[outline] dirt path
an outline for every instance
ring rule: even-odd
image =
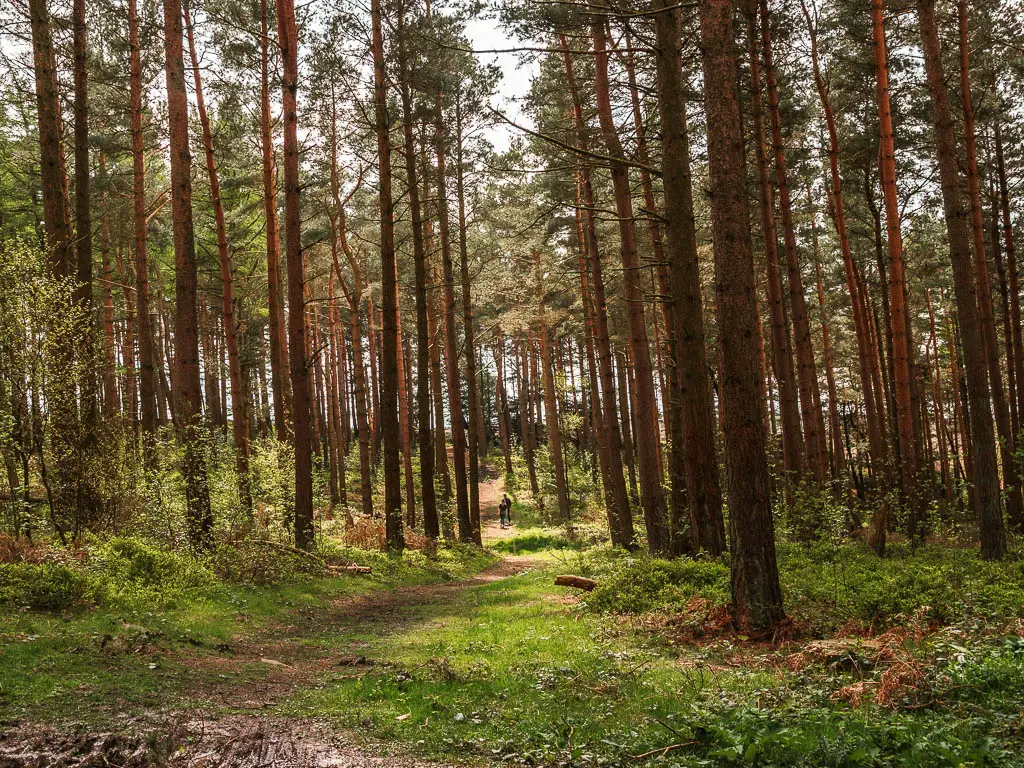
[[[528,558],[507,557],[467,580],[397,588],[335,600],[314,613],[294,616],[294,621],[245,637],[214,653],[191,649],[167,651],[167,658],[197,671],[191,699],[206,703],[191,711],[168,710],[131,717],[112,710],[107,731],[56,728],[32,723],[0,723],[0,768],[39,768],[54,766],[144,768],[160,766],[171,768],[409,768],[444,765],[388,753],[388,745],[356,745],[352,736],[316,719],[272,716],[273,708],[303,686],[311,684],[331,670],[344,666],[357,676],[388,660],[372,660],[358,654],[360,649],[306,642],[311,636],[334,629],[372,628],[374,633],[391,634],[419,618],[419,607],[451,602],[458,593],[514,576],[534,565]],[[503,479],[492,473],[480,486],[482,532],[484,543],[514,536],[516,530],[499,527],[498,503],[504,491]],[[209,714],[223,707],[243,714]],[[254,668],[265,674],[252,675]]]
[[[480,484],[481,537],[485,546],[494,541],[510,538],[518,534],[514,526],[502,528],[500,522],[499,503],[505,490],[504,479],[500,474],[494,472],[488,468],[486,480]]]

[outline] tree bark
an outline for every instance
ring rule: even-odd
[[[277,203],[277,181],[273,142],[270,96],[270,44],[267,0],[260,0],[261,28],[260,43],[261,97],[260,124],[264,210],[268,275],[268,305],[270,360],[275,429],[277,438],[283,440],[290,436],[291,398],[288,352],[284,311],[284,292],[281,285],[281,269],[280,236]]]
[[[782,438],[783,466],[790,499],[792,485],[800,480],[804,471],[804,442],[801,430],[800,412],[793,359],[788,315],[784,298],[774,208],[774,194],[769,177],[766,149],[767,141],[763,118],[761,77],[757,30],[757,0],[747,0],[748,53],[752,87],[752,112],[754,128],[755,156],[757,162],[760,197],[760,218],[766,256],[766,291],[770,314],[773,370],[778,387]]]
[[[579,172],[583,211],[584,237],[592,278],[594,322],[594,336],[602,397],[602,420],[608,445],[607,472],[603,477],[611,505],[611,515],[617,523],[612,533],[613,542],[618,536],[618,543],[627,548],[635,546],[632,515],[621,459],[623,444],[619,425],[616,400],[616,387],[608,322],[607,302],[601,257],[598,245],[596,214],[590,167],[583,163]],[[587,131],[582,114],[582,102],[565,34],[559,36],[568,85],[573,102],[573,115],[576,132],[576,144],[583,151],[588,150]]]
[[[797,361],[797,374],[807,465],[819,486],[823,485],[827,474],[824,419],[820,407],[820,390],[817,375],[812,337],[797,249],[786,158],[783,144],[778,92],[772,47],[770,23],[767,0],[760,0],[762,48],[775,171],[782,222]]]
[[[294,535],[297,549],[310,549],[314,539],[313,518],[312,453],[311,421],[312,417],[310,362],[306,359],[305,278],[301,237],[301,224],[297,112],[298,65],[297,49],[298,39],[295,19],[294,0],[276,0],[278,39],[282,60],[282,89],[285,207],[285,248],[287,268],[289,309],[288,322],[289,359],[292,395],[292,433],[294,440],[295,476]]]
[[[973,483],[975,490],[975,510],[978,517],[982,556],[987,559],[1001,559],[1006,553],[1006,538],[1001,509],[992,413],[986,371],[986,352],[968,231],[968,214],[962,202],[952,115],[942,67],[942,55],[935,15],[934,0],[918,0],[918,14],[925,58],[925,67],[931,99],[945,216],[949,240],[958,315],[963,345],[971,439],[973,446]],[[881,24],[881,0],[873,0],[878,18],[877,24]]]
[[[207,174],[209,179],[211,202],[214,213],[218,259],[221,285],[221,313],[227,357],[231,392],[232,432],[234,437],[240,502],[245,510],[252,510],[252,500],[249,482],[249,423],[248,400],[244,384],[236,321],[231,256],[229,250],[226,220],[220,190],[220,183],[210,120],[206,109],[189,5],[185,0],[183,8],[195,89],[195,98],[203,136]]]
[[[183,54],[183,18],[180,0],[164,0],[165,56],[170,149],[172,218],[175,260],[174,406],[177,427],[184,446],[182,474],[186,484],[187,523],[189,540],[194,549],[208,549],[212,544],[213,519],[206,473],[206,461],[201,432],[202,410],[200,382],[197,293],[197,268],[191,200],[191,156],[189,148],[188,107]]]
[[[427,257],[425,249],[419,183],[416,167],[416,147],[414,141],[410,73],[404,23],[404,2],[399,7],[398,54],[399,58],[403,120],[404,152],[411,213],[415,282],[417,365],[417,439],[420,467],[421,498],[423,510],[424,531],[429,538],[438,539],[440,531],[434,483],[435,479],[435,461],[432,430],[430,425],[431,409],[430,386],[430,339],[428,317],[428,297]]]
[[[672,300],[673,370],[670,407],[679,409],[681,445],[672,445],[683,453],[690,526],[690,546],[695,551],[705,550],[716,556],[726,548],[715,434],[714,411],[704,341],[703,312],[690,165],[690,152],[686,120],[685,87],[682,69],[681,13],[666,0],[658,0],[657,8],[662,12],[655,17],[656,57],[660,118],[662,125],[662,170],[666,243]],[[681,550],[674,533],[674,547]]]
[[[870,345],[867,313],[858,288],[857,271],[849,239],[839,162],[839,144],[838,131],[826,81],[822,74],[818,56],[816,31],[805,4],[803,10],[810,34],[812,63],[815,83],[825,120],[829,138],[828,151],[831,187],[829,198],[829,209],[839,241],[844,267],[844,273],[850,298],[857,348],[861,389],[864,400],[870,452],[873,464],[878,465],[884,464],[887,459],[879,407],[874,394],[871,370],[871,360],[874,354]]]
[[[969,68],[967,7],[965,0],[959,0],[957,4],[958,12],[961,102],[963,106],[967,184],[980,317],[999,447],[1002,461],[1004,490],[1006,495],[1007,516],[1017,527],[1024,522],[1024,502],[1021,492],[1019,475],[1015,461],[1016,435],[1013,430],[999,362],[1000,356],[995,326],[991,285],[986,250],[977,156],[974,113]]]
[[[611,108],[608,73],[607,36],[604,20],[594,21],[592,28],[595,50],[595,82],[598,114],[605,146],[609,153],[620,240],[620,254],[624,272],[624,289],[635,382],[637,389],[637,429],[647,437],[637,445],[642,505],[651,553],[667,554],[672,550],[666,505],[661,482],[657,448],[660,432],[657,416],[650,352],[643,301],[642,275],[637,250],[628,170]]]
[[[759,366],[756,356],[750,353],[756,335],[756,311],[752,245],[745,185],[746,176],[731,0],[700,0],[700,21],[708,130],[708,154],[719,327],[721,414],[724,437],[731,540],[731,580],[735,621],[745,632],[769,630],[785,619],[776,560]]]
[[[911,387],[911,362],[909,333],[905,300],[905,274],[895,162],[895,152],[889,94],[888,66],[883,13],[883,0],[871,0],[871,14],[875,68],[876,92],[880,125],[880,169],[886,221],[886,240],[889,263],[889,295],[892,348],[892,367],[903,498],[911,510],[911,526],[916,536],[923,509],[923,499],[917,486],[919,465],[916,448]]]

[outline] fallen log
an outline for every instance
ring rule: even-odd
[[[555,579],[554,584],[558,586],[564,586],[577,588],[586,591],[591,591],[595,589],[598,583],[594,580],[589,578],[573,575],[558,575]]]
[[[327,570],[333,573],[340,574],[360,574],[364,575],[372,573],[372,568],[368,566],[352,565],[340,566],[328,565]]]

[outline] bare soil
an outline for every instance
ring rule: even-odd
[[[104,732],[61,731],[29,724],[15,725],[0,733],[0,768],[380,768],[410,768],[441,765],[388,753],[387,749],[356,746],[328,724],[318,720],[232,715],[214,719],[191,717],[164,721],[126,723],[121,729]]]

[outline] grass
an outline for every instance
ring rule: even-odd
[[[324,639],[341,654],[355,648],[378,663],[362,674],[330,674],[294,696],[283,708],[288,714],[328,716],[345,727],[443,759],[458,756],[565,765],[617,765],[638,760],[682,765],[933,766],[1021,764],[1021,707],[1024,702],[1024,647],[995,633],[968,638],[965,624],[923,640],[909,639],[899,661],[927,669],[893,704],[853,706],[835,694],[845,687],[866,681],[875,686],[884,670],[870,671],[822,660],[791,669],[786,660],[800,645],[777,649],[726,638],[680,648],[667,645],[662,637],[565,601],[565,593],[551,586],[552,569],[547,564],[526,574],[461,592],[454,600],[409,609],[387,634],[355,630]],[[715,564],[690,564],[691,594],[717,590]],[[782,552],[790,574],[805,573],[807,553]],[[529,533],[520,544],[507,539],[508,552],[533,551],[541,535]],[[893,589],[895,577],[883,567],[877,589]],[[923,556],[921,568],[939,568],[940,553]]]
[[[299,619],[308,620],[333,602],[405,586],[434,584],[474,574],[494,561],[493,556],[463,547],[443,548],[432,558],[414,551],[397,560],[381,553],[346,550],[332,554],[373,567],[372,576],[313,576],[311,571],[290,574],[276,565],[272,570],[285,573],[273,584],[223,582],[192,560],[183,566],[190,579],[165,562],[155,569],[136,569],[122,562],[117,577],[112,576],[110,549],[131,551],[131,562],[146,562],[153,549],[132,539],[132,544],[101,547],[87,566],[71,568],[81,593],[64,611],[34,610],[0,603],[0,715],[45,720],[60,718],[102,722],[112,711],[186,705],[194,690],[219,674],[202,666],[182,664],[183,655],[230,653],[231,645],[271,634]],[[51,567],[21,564],[18,579],[4,581],[0,572],[0,595],[26,582],[24,575],[35,568],[37,575],[51,572]],[[249,668],[250,675],[265,675],[266,665]],[[268,568],[251,566],[243,571],[266,573]]]
[[[327,718],[356,734],[444,760],[587,766],[666,764],[684,766],[1024,766],[1024,643],[1007,626],[1019,617],[1024,584],[1019,560],[984,565],[970,553],[939,548],[895,551],[881,562],[855,545],[837,548],[781,546],[780,560],[789,606],[801,616],[818,606],[821,620],[806,623],[802,631],[826,636],[849,619],[872,613],[894,627],[888,656],[804,657],[808,636],[782,648],[755,643],[725,632],[695,640],[676,637],[676,618],[696,597],[713,606],[727,599],[728,568],[719,562],[667,562],[585,548],[552,529],[531,529],[496,544],[495,550],[532,559],[533,567],[515,576],[458,587],[430,586],[478,572],[494,559],[465,548],[443,549],[434,559],[412,552],[400,559],[345,550],[328,556],[373,563],[373,577],[327,578],[306,574],[267,585],[228,583],[173,589],[154,603],[155,586],[137,592],[153,572],[178,573],[169,563],[144,569],[126,594],[149,595],[149,600],[102,600],[97,608],[60,613],[11,610],[0,620],[0,714],[46,720],[59,715],[91,722],[109,721],[113,711],[192,707],[230,712],[256,690],[277,686],[263,713]],[[584,603],[551,583],[562,570],[596,575],[603,587]],[[293,666],[288,673],[261,662],[259,655],[277,653]],[[206,584],[192,571],[164,577],[175,583]],[[337,661],[356,656],[372,663],[339,666]],[[869,694],[857,705],[849,692],[864,689]],[[358,612],[344,607],[362,595]],[[624,617],[621,607],[647,612]],[[932,605],[928,618],[916,609]]]

